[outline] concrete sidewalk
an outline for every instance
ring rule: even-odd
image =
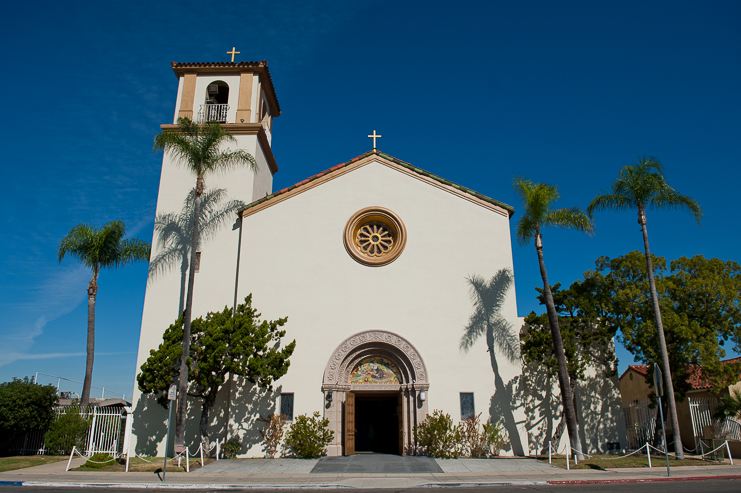
[[[0,483],[15,482],[30,486],[79,486],[195,488],[203,489],[254,488],[278,487],[285,488],[400,488],[433,486],[565,484],[569,483],[598,482],[666,481],[666,469],[658,467],[599,470],[576,470],[568,471],[529,459],[474,459],[436,460],[443,472],[439,473],[405,474],[351,473],[325,474],[309,473],[318,461],[290,459],[245,459],[245,460],[213,462],[190,473],[168,472],[167,483],[163,484],[155,473],[132,472],[128,473],[110,472],[65,471],[67,461],[0,473]],[[730,465],[677,467],[672,470],[672,479],[697,479],[730,478],[741,480],[741,465]],[[81,465],[85,460],[73,459],[72,468]]]

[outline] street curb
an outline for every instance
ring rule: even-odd
[[[198,483],[186,484],[162,483],[102,483],[68,482],[14,481],[0,481],[0,486],[59,487],[111,488],[130,489],[172,489],[177,490],[200,489],[218,490],[251,489],[274,489],[278,490],[305,489],[337,490],[342,489],[372,489],[379,490],[392,489],[478,487],[514,486],[557,485],[614,484],[619,483],[644,483],[663,482],[741,479],[741,475],[727,475],[723,476],[702,476],[671,478],[634,478],[626,479],[542,481],[442,482],[415,484],[417,485],[376,485],[370,487],[341,484],[221,484]]]
[[[590,484],[602,484],[625,483],[638,483],[661,482],[692,481],[712,480],[733,479],[741,479],[741,475],[728,475],[724,476],[704,476],[665,478],[637,478],[625,479],[603,480],[576,480],[554,481],[547,481],[548,484],[553,485],[567,485]]]

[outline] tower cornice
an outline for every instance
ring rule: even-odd
[[[274,156],[272,152],[271,146],[264,128],[262,124],[258,123],[241,123],[237,124],[221,124],[231,135],[256,135],[259,143],[262,149],[272,175],[278,172],[278,167]],[[176,132],[180,130],[179,125],[173,124],[164,124],[160,126],[163,131],[172,131]]]

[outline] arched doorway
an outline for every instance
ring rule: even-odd
[[[424,393],[429,389],[427,370],[419,353],[411,343],[399,335],[387,331],[373,330],[356,334],[343,341],[332,354],[325,369],[322,387],[325,397],[324,415],[330,422],[330,427],[335,433],[333,442],[328,448],[328,456],[349,455],[359,451],[407,454],[413,454],[416,448],[413,437],[413,427],[427,416],[427,401]]]

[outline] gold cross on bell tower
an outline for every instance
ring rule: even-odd
[[[372,135],[368,135],[368,138],[373,138],[373,150],[376,150],[376,140],[377,138],[381,138],[382,136],[376,134],[376,130],[374,130]]]
[[[235,54],[239,54],[242,52],[236,51],[235,46],[234,48],[233,46],[232,51],[229,51],[226,53],[231,55],[231,61],[233,64],[234,60]]]

